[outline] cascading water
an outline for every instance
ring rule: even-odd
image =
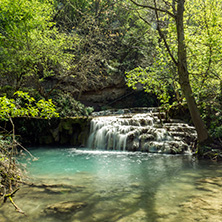
[[[122,110],[122,114],[109,115],[112,113],[108,112],[109,116],[98,116],[102,113],[99,114],[91,120],[90,133],[87,146],[92,149],[113,150],[143,151],[155,153],[182,153],[188,150],[191,142],[195,140],[196,136],[195,129],[187,124],[176,121],[171,121],[171,123],[165,123],[161,124],[161,122],[157,115],[160,114],[150,109],[145,113],[126,113]]]

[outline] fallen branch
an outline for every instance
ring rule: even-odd
[[[5,203],[7,199],[9,199],[11,203],[12,203],[16,210],[16,211],[25,215],[25,212],[20,209],[15,203],[12,198],[15,193],[20,189],[18,188],[12,192],[8,194],[5,194],[4,197],[4,201]]]

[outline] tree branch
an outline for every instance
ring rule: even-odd
[[[130,0],[132,3],[139,7],[152,9],[153,10],[162,12],[166,13],[172,17],[175,18],[177,17],[172,13],[167,10],[159,8],[154,7],[149,5],[144,5],[137,2],[133,0]]]
[[[15,193],[20,189],[18,187],[17,189],[8,194],[5,194],[3,198],[4,198],[4,202],[6,202],[7,198],[8,198],[14,207],[15,207],[16,211],[22,214],[26,215],[25,212],[20,209],[15,203],[12,198]]]
[[[156,0],[154,0],[155,9],[155,13],[157,22],[157,28],[159,35],[164,42],[165,48],[166,46],[167,51],[169,54],[172,60],[177,67],[178,63],[174,57],[172,53],[165,37],[161,29],[160,30],[159,21],[158,11],[157,9]]]
[[[150,26],[152,26],[151,23],[150,23],[146,20],[140,15],[139,11],[137,11],[137,13],[140,19],[144,21],[144,22]]]

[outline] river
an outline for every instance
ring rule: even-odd
[[[20,159],[21,163],[26,164],[27,177],[26,181],[34,183],[38,186],[22,186],[14,198],[15,203],[24,211],[26,215],[19,214],[14,210],[13,206],[8,203],[4,204],[0,209],[0,221],[5,222],[16,221],[27,222],[58,222],[62,221],[69,222],[91,222],[95,221],[108,222],[134,222],[146,221],[150,222],[195,221],[217,222],[221,221],[222,211],[222,205],[221,201],[222,197],[222,164],[210,161],[198,160],[190,155],[177,155],[155,154],[140,152],[110,151],[68,148],[55,148],[39,147],[30,149],[30,152],[39,160],[33,161],[27,156]]]

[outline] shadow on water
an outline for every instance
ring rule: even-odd
[[[177,162],[168,160],[174,157],[170,156],[167,157],[165,156],[151,156],[148,158],[143,159],[141,164],[138,165],[138,171],[139,175],[137,176],[142,179],[139,184],[136,188],[137,192],[139,192],[139,196],[138,201],[135,208],[133,212],[129,212],[127,216],[130,218],[130,215],[134,215],[138,221],[157,221],[160,216],[157,211],[156,200],[156,195],[160,188],[160,186],[170,181],[172,177],[176,177],[181,169],[182,165],[176,161]],[[149,164],[144,163],[149,160]],[[182,160],[180,158],[179,162]]]

